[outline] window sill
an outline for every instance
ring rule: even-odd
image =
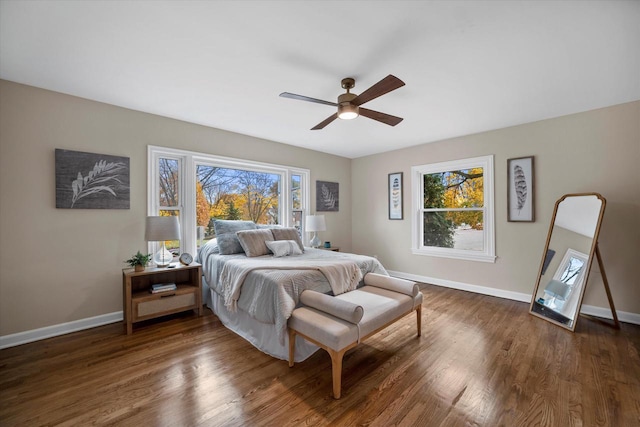
[[[463,252],[459,251],[443,249],[418,249],[412,248],[412,254],[416,255],[437,257],[472,261],[481,262],[494,263],[497,257],[494,255],[490,255],[483,253],[472,253],[467,251]]]

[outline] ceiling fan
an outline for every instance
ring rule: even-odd
[[[281,93],[280,97],[312,102],[337,107],[337,112],[315,126],[310,130],[317,130],[322,129],[337,118],[348,120],[356,118],[360,115],[386,124],[394,127],[404,119],[402,118],[361,107],[361,105],[405,85],[405,83],[393,75],[389,75],[359,95],[357,95],[349,92],[355,85],[355,80],[352,78],[346,78],[342,79],[341,84],[342,88],[346,89],[346,93],[342,94],[338,97],[337,103],[332,102],[286,92]]]

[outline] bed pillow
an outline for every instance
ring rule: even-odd
[[[298,230],[295,228],[292,227],[288,228],[275,228],[271,229],[275,241],[284,240],[294,240],[298,245],[301,252],[304,252],[304,247],[302,242]]]
[[[195,260],[197,262],[203,264],[206,260],[210,254],[215,254],[219,253],[219,249],[216,237],[204,243],[197,251],[197,254]]]
[[[252,230],[256,229],[255,223],[251,221],[219,220],[214,220],[214,227],[220,254],[223,255],[227,255],[239,253],[243,253],[244,251],[237,237],[236,232],[244,230]]]
[[[267,241],[273,241],[274,239],[270,229],[257,229],[255,230],[243,230],[236,233],[238,239],[247,257],[253,257],[267,255],[271,252],[270,251],[266,244]]]
[[[274,255],[274,257],[281,257],[293,255],[301,255],[302,252],[297,242],[293,240],[279,240],[275,241],[266,241],[265,243],[267,247]]]

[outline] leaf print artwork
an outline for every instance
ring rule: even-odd
[[[331,191],[327,188],[327,186],[323,184],[321,188],[322,198],[324,205],[325,208],[329,209],[333,209],[335,206],[336,200],[334,196]]]
[[[323,181],[316,181],[316,211],[335,212],[339,212],[339,183]]]
[[[534,156],[508,159],[507,168],[508,180],[507,193],[508,207],[507,211],[508,215],[508,221],[521,222],[535,222],[535,217],[534,206],[535,200]]]
[[[392,190],[392,200],[393,208],[396,209],[399,207],[400,203],[400,189],[399,180],[397,177],[393,179]]]
[[[518,214],[522,210],[526,202],[527,198],[527,185],[526,178],[525,174],[523,170],[519,165],[514,165],[514,182],[515,192],[517,199],[517,204]]]
[[[392,173],[388,174],[388,218],[391,220],[402,220],[403,218],[402,181],[403,183],[402,172]]]
[[[107,163],[105,160],[101,160],[95,164],[93,169],[84,178],[79,171],[78,176],[72,183],[73,196],[71,206],[73,208],[76,202],[81,199],[92,194],[103,192],[107,192],[115,197],[116,195],[114,188],[117,184],[122,184],[122,181],[118,178],[119,172],[126,167],[124,163],[116,162]]]
[[[59,149],[55,149],[56,208],[69,209],[130,209],[130,159],[126,157]]]

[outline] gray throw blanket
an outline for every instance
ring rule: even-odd
[[[261,269],[270,270],[318,270],[326,277],[335,295],[354,290],[362,279],[362,273],[357,264],[351,261],[341,260],[324,261],[320,260],[305,260],[286,258],[272,258],[267,266],[262,262],[249,258],[231,259],[226,262],[220,274],[220,284],[223,290],[224,305],[232,312],[237,311],[237,303],[245,277],[252,271]]]

